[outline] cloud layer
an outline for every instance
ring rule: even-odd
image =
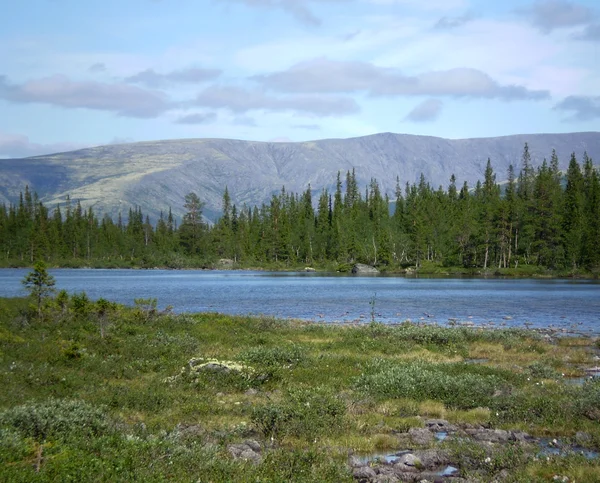
[[[321,58],[298,64],[285,71],[253,77],[267,88],[283,92],[306,93],[325,93],[365,91],[369,96],[438,96],[488,98],[494,98],[508,101],[513,100],[538,100],[550,98],[550,93],[545,90],[531,90],[519,85],[501,85],[484,72],[470,68],[458,68],[442,71],[431,71],[412,76],[405,75],[393,69],[379,67],[367,62],[352,61],[344,62]]]
[[[0,98],[13,103],[36,103],[47,104],[67,108],[82,108],[114,112],[119,115],[142,118],[149,118],[156,117],[170,108],[170,104],[166,95],[159,91],[145,89],[121,83],[112,84],[92,81],[73,81],[62,75],[56,75],[18,84],[10,84],[5,76],[0,76]]]

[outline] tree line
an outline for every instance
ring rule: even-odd
[[[409,267],[419,268],[426,264],[488,271],[529,267],[568,271],[597,271],[600,266],[600,178],[591,158],[584,154],[581,164],[572,153],[567,172],[561,172],[555,151],[536,169],[532,164],[529,149],[525,144],[518,173],[511,164],[507,181],[499,185],[490,159],[482,180],[472,187],[465,183],[458,187],[454,175],[447,186],[435,188],[421,175],[419,182],[402,186],[398,177],[394,198],[382,193],[375,178],[361,191],[354,170],[337,176],[334,190],[323,189],[314,201],[310,185],[303,193],[288,193],[284,188],[260,206],[235,206],[226,187],[223,197],[221,218],[214,224],[207,224],[202,215],[203,203],[195,192],[185,196],[185,215],[178,225],[169,208],[153,225],[140,208],[130,209],[125,222],[120,215],[116,221],[107,215],[99,219],[94,211],[68,199],[64,205],[49,210],[27,186],[16,204],[0,206],[0,263],[5,266],[32,265],[36,259],[58,266],[156,266],[176,268],[215,266],[222,258],[244,267],[294,267],[302,265],[343,269],[358,261],[391,270]]]

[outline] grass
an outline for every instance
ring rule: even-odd
[[[216,314],[160,314],[140,307],[100,306],[80,294],[69,298],[66,305],[49,298],[40,321],[26,299],[0,299],[0,468],[0,481],[130,481],[353,481],[346,461],[349,452],[362,453],[403,450],[401,435],[415,427],[422,427],[424,418],[444,418],[453,423],[524,430],[534,435],[573,439],[579,431],[588,434],[587,447],[600,449],[600,382],[589,382],[580,387],[564,384],[562,374],[578,374],[594,361],[586,348],[598,342],[587,339],[546,340],[528,331],[427,327],[405,323],[395,328],[372,322],[361,326],[331,326],[261,317],[235,317]],[[600,473],[598,460],[584,461],[573,456],[554,457],[547,466],[509,446],[490,456],[492,465],[477,463],[481,446],[456,445],[466,469],[484,481],[492,480],[501,469],[507,469],[516,481],[543,481],[551,471],[579,481],[593,481]],[[256,438],[264,449],[262,463],[255,465],[231,458],[226,445]],[[486,359],[481,365],[464,363],[470,358]]]

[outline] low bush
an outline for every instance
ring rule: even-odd
[[[345,403],[338,397],[322,387],[315,388],[301,388],[289,389],[282,402],[272,403],[261,406],[255,407],[252,414],[252,421],[257,428],[266,438],[279,438],[285,436],[291,436],[311,439],[325,432],[331,433],[341,428],[346,410]]]
[[[430,399],[442,402],[451,408],[466,409],[488,406],[496,390],[507,383],[496,375],[483,375],[469,372],[469,366],[461,364],[461,371],[457,372],[454,364],[435,364],[418,361],[403,363],[392,363],[379,359],[367,365],[363,374],[357,378],[355,385],[361,392],[382,398],[410,398],[419,401]]]
[[[103,408],[93,406],[83,401],[59,399],[49,399],[41,402],[25,404],[8,409],[0,413],[0,425],[16,430],[25,436],[39,441],[49,439],[60,439],[67,440],[79,437],[86,437],[99,435],[107,432],[111,426]]]

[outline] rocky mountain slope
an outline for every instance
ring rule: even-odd
[[[600,132],[582,133],[517,135],[503,137],[452,140],[434,137],[384,133],[349,139],[329,139],[306,142],[271,143],[223,139],[192,139],[157,141],[103,146],[62,153],[18,159],[0,159],[0,203],[16,203],[20,191],[28,184],[49,207],[64,202],[67,195],[101,214],[107,213],[115,218],[120,211],[126,216],[130,207],[140,206],[154,221],[161,211],[171,208],[176,216],[183,215],[184,195],[194,190],[206,204],[205,215],[214,219],[220,211],[223,189],[227,186],[235,204],[252,206],[267,201],[285,185],[286,191],[299,192],[306,190],[309,183],[316,196],[323,187],[334,188],[337,172],[355,169],[361,190],[373,178],[377,179],[382,189],[392,196],[398,175],[402,184],[416,182],[422,173],[433,186],[447,186],[451,175],[455,174],[459,187],[465,180],[471,185],[482,178],[487,158],[491,159],[498,181],[506,178],[508,166],[512,164],[519,170],[524,144],[528,143],[535,167],[556,148],[562,169],[566,167],[573,151],[580,161],[585,150],[596,162],[600,157]]]

